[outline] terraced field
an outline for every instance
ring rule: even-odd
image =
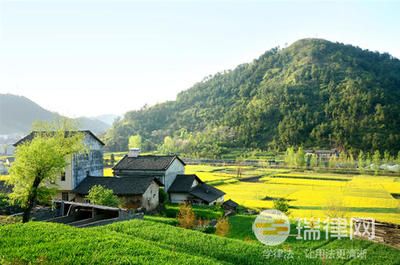
[[[34,222],[26,224],[7,225],[0,228],[0,264],[12,264],[208,264],[253,264],[327,264],[327,260],[323,258],[306,258],[307,251],[312,250],[324,249],[330,251],[337,249],[367,249],[367,259],[359,258],[348,258],[336,260],[329,260],[329,264],[396,264],[400,263],[399,251],[385,246],[357,240],[343,240],[299,243],[291,240],[277,248],[268,248],[251,240],[245,241],[204,234],[200,232],[178,228],[170,225],[147,221],[134,220],[112,224],[102,227],[81,229],[58,224]],[[287,259],[272,257],[268,253],[278,250],[290,251],[293,255]],[[252,222],[251,218],[246,221],[239,220],[240,226],[244,226],[248,229],[248,223]],[[240,227],[234,231],[243,231]]]
[[[291,212],[290,218],[303,217],[325,217],[330,208],[340,209],[340,214],[346,217],[370,217],[382,221],[400,223],[400,200],[395,198],[392,194],[400,194],[400,177],[359,175],[348,175],[307,172],[289,172],[288,170],[263,168],[241,167],[241,175],[237,174],[238,168],[234,166],[222,167],[203,166],[199,165],[194,166],[188,165],[187,171],[198,175],[203,180],[215,185],[226,193],[226,199],[231,198],[246,207],[258,209],[272,208],[274,198],[285,198],[290,200]],[[253,176],[262,176],[252,182],[242,181]]]

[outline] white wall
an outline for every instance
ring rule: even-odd
[[[170,193],[170,199],[171,203],[181,203],[188,200],[189,198],[189,194],[177,193]]]
[[[156,208],[158,206],[159,202],[159,186],[154,180],[143,195],[142,203],[142,207],[146,208],[146,210],[152,210]]]
[[[209,205],[222,204],[224,201],[224,196],[222,196],[220,197],[214,201],[210,203],[209,204]]]
[[[175,159],[165,173],[165,184],[164,182],[165,190],[167,191],[175,179],[177,174],[184,174],[185,168],[183,164],[177,159]]]
[[[57,176],[57,178],[55,182],[58,188],[58,190],[67,191],[73,190],[74,186],[72,174],[72,155],[70,155],[67,159],[66,157],[67,165],[65,168],[65,181],[61,181],[61,175]]]

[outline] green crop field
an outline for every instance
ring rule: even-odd
[[[241,167],[242,175],[238,176],[238,166],[215,167],[208,165],[187,165],[186,172],[197,174],[201,179],[212,184],[217,184],[218,188],[226,192],[226,199],[231,199],[246,207],[260,210],[273,207],[273,200],[277,198],[285,198],[289,200],[291,214],[290,218],[305,217],[326,217],[327,213],[331,207],[340,208],[340,214],[346,217],[370,217],[382,221],[400,223],[400,200],[394,198],[392,194],[400,194],[400,177],[386,176],[354,175],[349,175],[326,173],[302,172],[291,172],[285,169],[276,169],[249,167]],[[241,181],[244,177],[261,176],[258,181],[252,182]]]
[[[400,260],[399,251],[386,246],[358,240],[341,240],[300,243],[290,240],[278,248],[292,251],[293,255],[290,259],[280,259],[266,255],[273,248],[268,248],[250,239],[246,241],[209,235],[200,232],[174,227],[170,225],[149,221],[133,220],[113,224],[101,227],[81,229],[59,224],[35,222],[24,224],[7,225],[0,227],[0,264],[7,264],[167,264],[291,264],[399,264]],[[324,249],[329,251],[335,249],[357,249],[362,248],[367,250],[367,259],[356,258],[339,260],[329,260],[329,263],[322,259],[307,259],[305,255],[307,249]],[[237,222],[232,228],[236,231],[247,231],[253,219],[241,220],[237,216]],[[236,235],[231,237],[241,237],[237,233]]]

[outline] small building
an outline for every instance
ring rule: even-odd
[[[225,211],[229,211],[236,212],[239,205],[237,204],[239,203],[234,202],[234,201],[230,199],[226,201],[222,204],[222,206]]]
[[[65,137],[78,133],[84,133],[84,144],[87,149],[87,152],[73,154],[66,158],[68,163],[64,170],[56,180],[54,184],[59,191],[55,199],[61,199],[67,201],[74,200],[75,195],[72,191],[88,176],[103,176],[103,151],[104,143],[94,134],[88,130],[81,131],[69,131],[65,132]],[[37,135],[42,132],[34,131],[29,134],[15,143],[14,146],[19,147],[17,146],[27,141],[31,141]]]
[[[148,211],[153,210],[158,207],[159,201],[159,189],[162,184],[156,178],[147,176],[131,178],[133,177],[87,177],[72,191],[76,194],[75,199],[76,202],[88,202],[86,198],[91,188],[96,185],[99,185],[112,190],[114,194],[118,196],[121,201],[123,208],[144,208]]]
[[[197,175],[177,175],[174,181],[168,190],[169,198],[172,203],[178,203],[189,202],[195,204],[215,205],[216,204],[223,203],[225,193],[218,189],[212,186],[206,184],[199,179]]]
[[[122,158],[113,168],[113,172],[114,176],[129,176],[134,177],[139,176],[149,176],[157,178],[164,186],[166,191],[167,191],[175,179],[175,176],[179,174],[184,174],[185,166],[186,165],[179,157],[175,155],[167,156],[145,155],[139,155],[140,149],[134,148],[129,150],[129,153]]]

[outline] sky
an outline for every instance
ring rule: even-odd
[[[36,1],[0,0],[0,93],[8,93],[25,96],[47,109],[70,117],[93,116],[112,113],[120,115],[130,110],[139,109],[143,106],[175,99],[178,92],[187,89],[207,76],[253,60],[269,49],[277,46],[284,47],[301,38],[321,38],[350,44],[374,51],[387,52],[400,59],[400,1],[194,1],[101,1],[87,0],[83,1],[69,0]]]

